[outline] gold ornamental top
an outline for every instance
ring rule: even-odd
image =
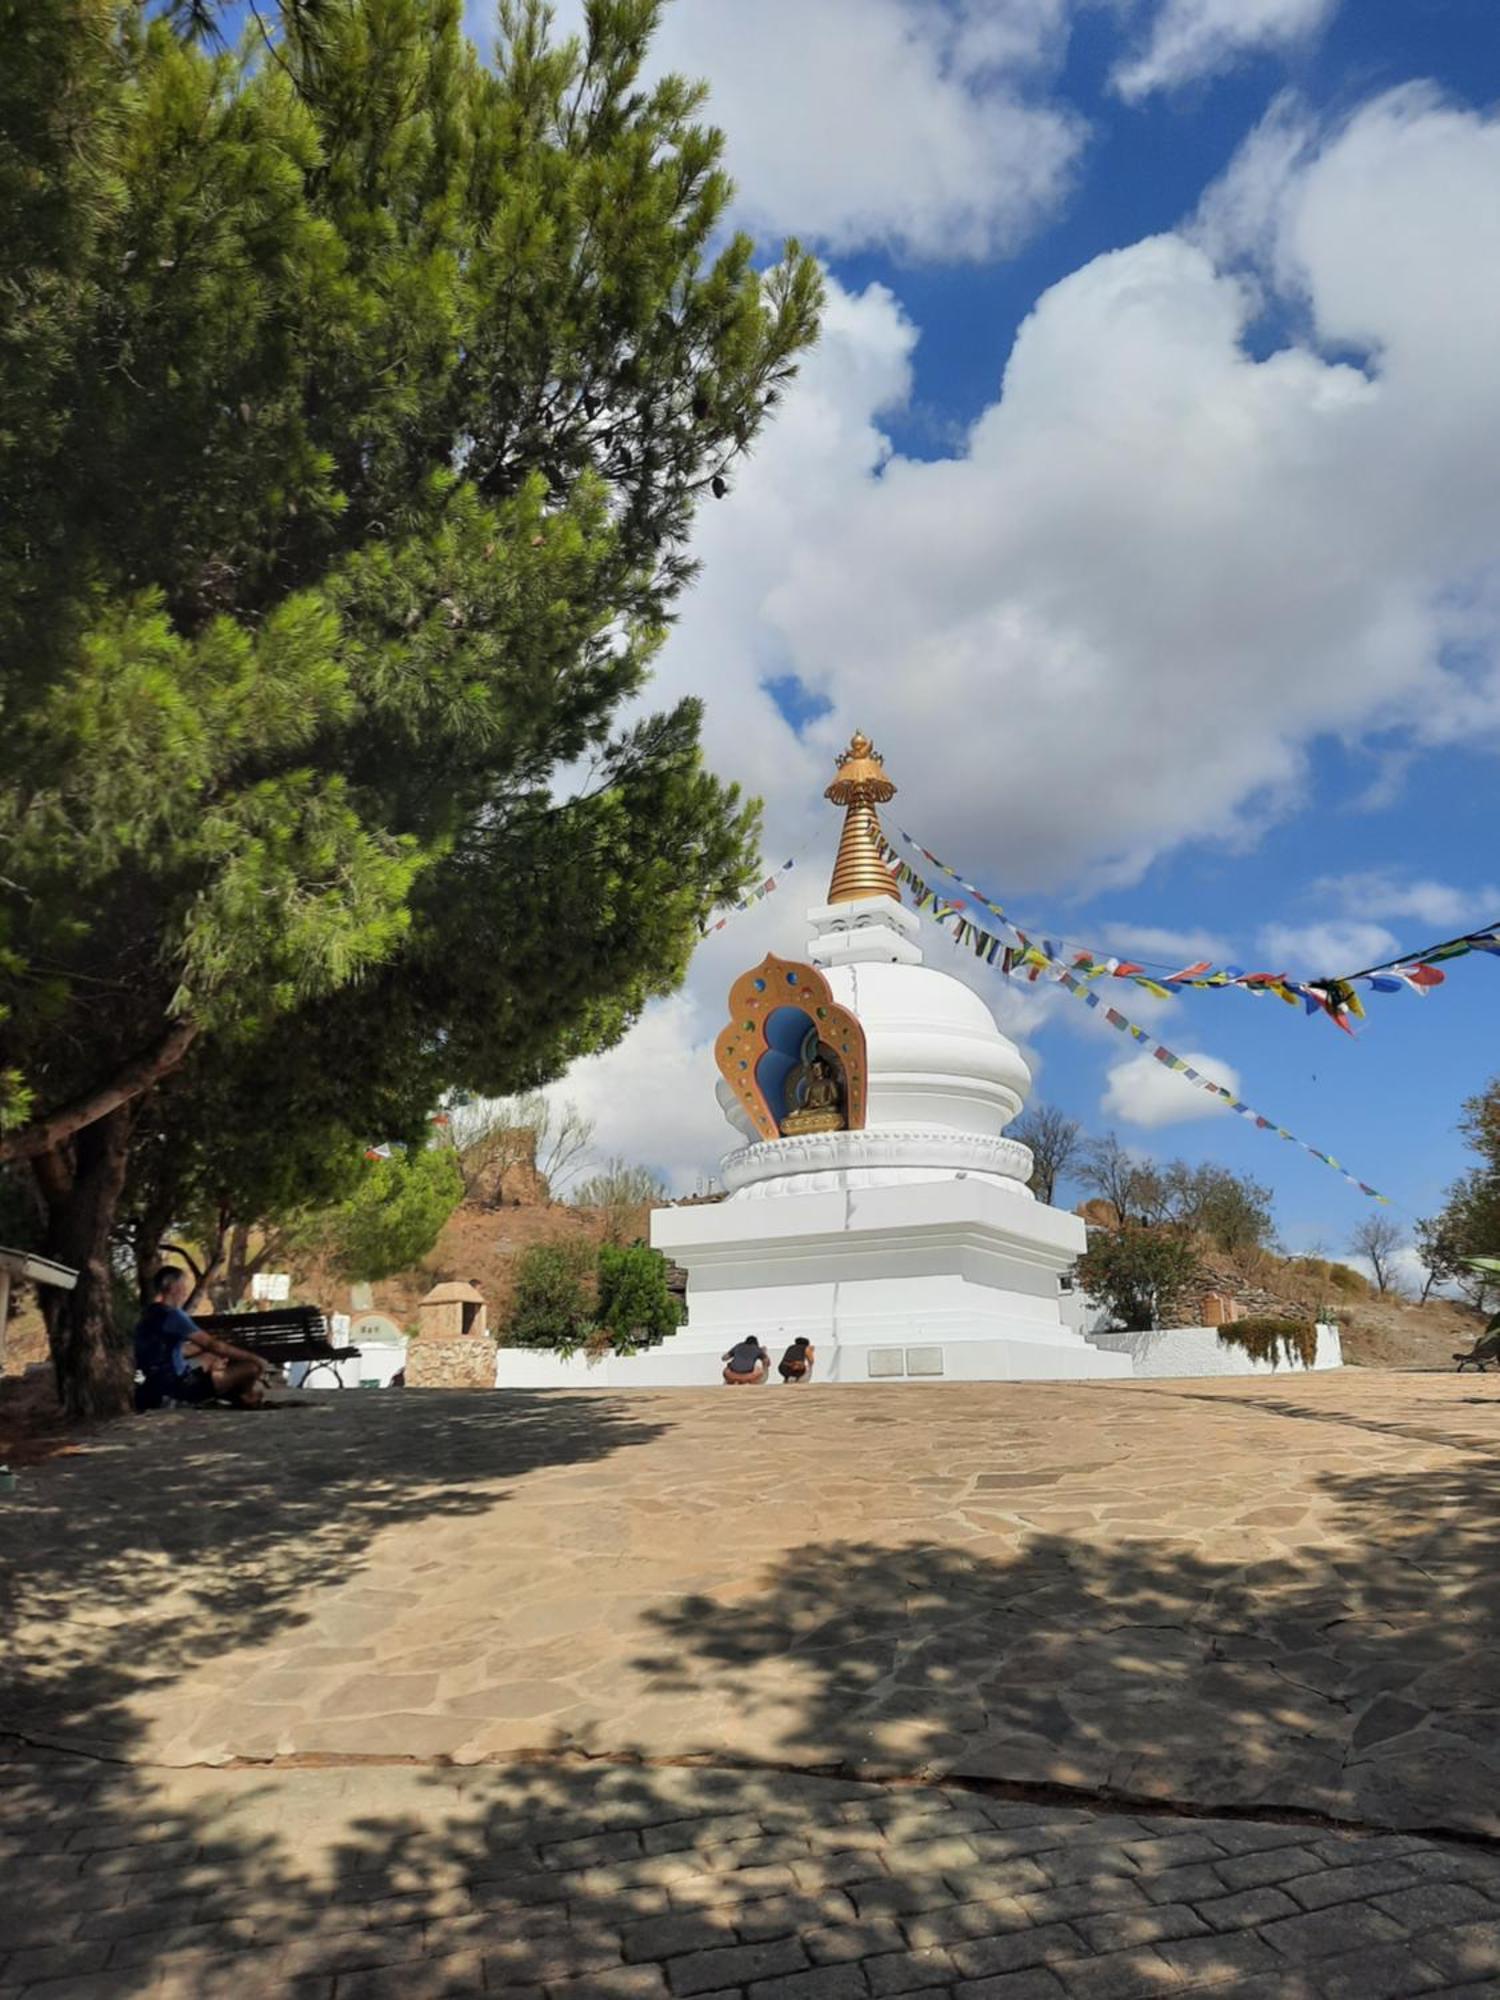
[[[881,830],[876,807],[894,798],[897,788],[885,773],[882,759],[874,750],[870,738],[856,732],[847,750],[838,758],[838,776],[825,792],[826,799],[845,808],[845,819],[828,896],[829,903],[851,902],[881,896],[900,901],[900,892],[888,866],[880,859]]]

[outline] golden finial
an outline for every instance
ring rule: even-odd
[[[888,867],[880,860],[881,828],[875,807],[894,798],[897,788],[885,773],[883,763],[868,737],[856,731],[847,750],[838,758],[838,775],[825,792],[826,799],[845,808],[845,819],[828,896],[829,903],[851,902],[884,895],[900,902],[900,892]]]

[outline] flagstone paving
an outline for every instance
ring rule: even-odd
[[[32,1470],[0,1504],[0,1729],[20,1740],[0,1820],[57,1899],[12,1898],[23,1923],[57,1916],[55,1944],[28,1936],[0,1964],[0,1995],[142,1992],[169,1976],[201,1993],[171,1954],[247,1951],[235,1979],[279,1992],[472,1991],[619,1993],[797,1995],[953,1990],[972,2000],[1192,1989],[1378,1994],[1500,1989],[1500,1676],[1500,1389],[1485,1378],[1347,1373],[1242,1383],[950,1385],[596,1395],[328,1394],[276,1413],[166,1415],[119,1427],[92,1449]],[[451,1963],[415,1974],[366,1943],[347,1965],[292,1945],[366,1930]],[[641,1829],[674,1824],[695,1855],[682,1888]],[[141,1898],[192,1902],[145,1946],[128,1911]],[[61,1788],[66,1865],[25,1845]],[[583,1966],[567,1955],[597,1920],[616,1957]],[[283,1759],[272,1771],[191,1767]],[[23,1760],[52,1745],[45,1783]]]
[[[1500,1831],[1500,1389],[1485,1378],[1347,1373],[1257,1384],[1011,1385],[487,1396],[331,1393],[279,1413],[167,1415],[123,1427],[98,1448],[32,1472],[0,1512],[12,1592],[1,1721],[163,1762],[358,1752],[472,1760],[561,1747],[1044,1781],[1211,1806],[1294,1804],[1373,1824]]]

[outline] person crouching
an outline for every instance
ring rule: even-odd
[[[760,1384],[766,1380],[770,1364],[770,1354],[756,1337],[746,1337],[720,1357],[724,1364],[722,1380],[728,1385],[735,1386]]]
[[[797,1337],[784,1353],[777,1369],[784,1384],[811,1382],[815,1358],[815,1348],[808,1337]]]

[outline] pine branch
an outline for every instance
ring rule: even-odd
[[[199,1031],[197,1022],[185,1019],[175,1023],[154,1047],[125,1063],[110,1081],[51,1113],[0,1138],[0,1163],[23,1159],[35,1159],[50,1152],[78,1132],[135,1099],[182,1063]]]

